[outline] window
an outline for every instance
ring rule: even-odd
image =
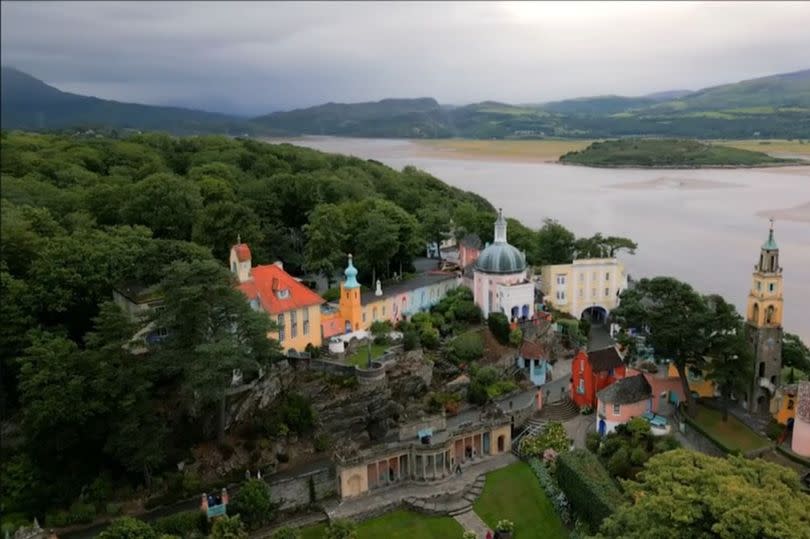
[[[563,275],[557,275],[556,280],[557,284],[560,285],[565,285],[566,283],[566,277],[563,273]]]
[[[382,316],[385,317],[386,315],[386,308],[384,304],[382,307]]]
[[[787,408],[787,410],[793,410],[794,408],[794,402],[792,399],[788,399]]]
[[[578,394],[584,394],[585,392],[585,381],[584,379],[580,379],[578,384],[577,391]]]
[[[309,333],[309,309],[305,309],[303,312],[303,335],[308,335]]]
[[[237,272],[237,265],[235,261],[233,262],[232,263],[232,272],[235,273]]]
[[[757,290],[761,290],[761,283],[762,285],[761,281],[756,281],[756,288]]]
[[[606,287],[604,290],[604,293],[605,297],[609,297],[610,293],[609,295],[609,288]]]
[[[363,312],[362,315],[362,320],[364,324],[366,321],[366,312]]]
[[[162,337],[166,337],[168,335],[168,331],[167,328],[163,327],[159,327],[157,331],[158,336]]]
[[[617,416],[620,415],[621,407],[621,405],[619,404],[613,404],[613,415]]]
[[[372,320],[376,321],[377,319],[377,307],[373,307],[372,314]]]
[[[579,280],[580,282],[584,282],[584,273],[580,273],[579,276]]]
[[[579,290],[579,298],[584,298],[584,291],[581,287]]]
[[[290,313],[291,323],[291,338],[295,338],[297,337],[298,321],[297,311],[293,311]]]
[[[769,292],[773,292],[775,289],[775,283],[769,283],[768,288]]]
[[[287,299],[289,296],[289,289],[282,289],[277,291],[277,297],[280,299]]]
[[[594,298],[598,295],[597,294],[596,288],[593,288],[592,291],[591,297]]]
[[[608,272],[606,272],[605,276],[605,280],[610,280],[610,273]]]
[[[564,302],[566,299],[566,295],[565,291],[559,291],[559,289],[556,293],[556,297],[558,301]]]
[[[285,322],[283,314],[279,314],[277,318],[278,331],[279,337],[279,342],[284,341],[285,339]]]

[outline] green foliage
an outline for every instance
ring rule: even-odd
[[[499,312],[489,313],[487,321],[489,329],[495,338],[502,344],[508,344],[509,342],[510,328],[509,321],[505,314]]]
[[[557,514],[565,525],[570,524],[571,518],[569,505],[566,496],[560,489],[556,481],[549,471],[546,465],[537,458],[531,458],[527,461],[547,496],[551,501]]]
[[[357,539],[357,526],[353,521],[346,519],[336,519],[331,521],[326,530],[326,539]]]
[[[701,453],[679,449],[654,456],[648,461],[636,480],[623,483],[633,503],[619,507],[614,515],[605,520],[598,536],[604,538],[625,538],[670,537],[675,539],[699,537],[740,538],[759,538],[806,537],[810,518],[810,497],[800,492],[798,477],[792,470],[760,459],[751,460],[740,457],[716,458]]]
[[[275,531],[271,537],[271,539],[301,539],[301,534],[299,530],[295,528],[288,527],[284,527]]]
[[[430,327],[423,327],[419,334],[419,340],[422,346],[430,350],[434,350],[439,348],[440,343],[440,339],[439,332],[437,329]]]
[[[463,363],[469,363],[479,359],[483,356],[484,348],[483,338],[479,332],[467,332],[457,337],[450,343],[449,352],[453,360],[456,364]]]
[[[531,457],[543,458],[543,452],[549,449],[554,450],[557,454],[566,452],[570,449],[571,441],[568,437],[564,427],[560,422],[551,422],[544,426],[542,432],[537,435],[524,437],[521,441],[520,448],[521,453]]]
[[[259,528],[271,521],[274,513],[274,505],[271,500],[270,487],[266,482],[260,479],[251,479],[241,486],[233,498],[228,508],[230,514],[238,514],[249,530],[254,530]]]
[[[115,520],[105,529],[98,535],[98,539],[157,539],[157,534],[153,528],[146,523],[138,519],[131,517],[124,517]]]
[[[287,392],[279,400],[278,405],[258,416],[257,421],[260,427],[265,434],[270,436],[283,435],[289,432],[294,432],[298,434],[305,434],[311,432],[315,423],[315,413],[308,398],[297,393]]]
[[[783,365],[787,367],[791,367],[804,372],[810,372],[810,349],[804,344],[799,336],[791,333],[785,333],[783,337],[782,354]]]
[[[585,450],[579,449],[561,455],[557,460],[557,478],[561,489],[565,494],[579,517],[589,522],[591,526],[595,528],[619,506],[623,498],[620,492],[595,455]]]
[[[183,538],[190,538],[201,537],[205,535],[207,531],[207,519],[205,514],[199,510],[190,510],[172,514],[158,519],[154,522],[153,527],[158,534],[175,536]]]
[[[645,418],[636,417],[624,424],[617,426],[616,430],[607,435],[601,442],[593,440],[589,443],[596,448],[587,447],[592,451],[598,450],[598,454],[612,476],[626,479],[635,477],[640,470],[642,465],[653,455],[679,447],[679,443],[672,436],[653,436],[649,422]]]
[[[509,345],[516,348],[519,347],[523,340],[523,334],[522,330],[518,327],[509,332]]]
[[[567,153],[560,158],[560,162],[596,166],[620,167],[625,166],[656,167],[692,167],[712,165],[738,166],[788,162],[792,160],[776,158],[763,153],[717,145],[712,145],[693,140],[626,138],[593,143],[584,150]]]
[[[498,521],[495,527],[496,531],[510,533],[514,531],[515,526],[513,522],[509,520],[503,519]]]
[[[247,539],[249,535],[239,516],[239,515],[233,516],[223,516],[216,519],[213,524],[210,536],[211,539]]]

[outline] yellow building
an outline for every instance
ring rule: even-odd
[[[616,258],[574,260],[572,264],[545,265],[541,269],[541,285],[544,296],[543,302],[559,311],[569,314],[578,320],[584,314],[588,314],[599,320],[605,320],[608,313],[618,306],[620,293],[627,288],[627,277],[623,264]]]
[[[687,371],[687,379],[689,386],[691,392],[698,395],[699,397],[710,398],[717,396],[717,390],[714,382],[705,378],[704,374],[699,370],[688,366]],[[669,378],[678,378],[679,375],[674,363],[669,363],[668,372],[667,374]]]
[[[266,312],[277,325],[278,331],[269,333],[268,337],[277,339],[284,351],[304,351],[307,346],[320,347],[322,343],[321,328],[321,306],[325,301],[316,293],[285,272],[281,262],[261,266],[251,267],[251,254],[248,246],[240,242],[233,246],[230,253],[230,268],[239,281],[239,289],[243,292],[254,309]]]
[[[778,389],[772,403],[773,412],[772,415],[777,422],[786,426],[789,420],[795,418],[798,399],[798,384],[791,384]]]

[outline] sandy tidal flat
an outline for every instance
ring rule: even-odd
[[[810,201],[795,207],[762,211],[757,213],[758,216],[763,217],[772,218],[779,221],[783,220],[788,221],[810,223]]]
[[[618,189],[642,190],[655,189],[703,190],[708,189],[716,189],[744,187],[744,185],[735,183],[701,179],[669,177],[660,177],[653,179],[644,181],[632,182],[627,182],[611,185],[610,187]]]

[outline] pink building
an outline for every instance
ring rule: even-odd
[[[494,228],[494,243],[487,246],[479,255],[474,265],[473,288],[475,302],[481,309],[485,318],[491,313],[498,312],[504,313],[510,321],[527,320],[534,318],[534,284],[528,279],[527,264],[523,253],[507,242],[507,223],[500,209]]]
[[[798,387],[798,404],[793,429],[791,449],[796,454],[806,457],[810,457],[810,381],[800,381]]]
[[[653,404],[653,397],[652,388],[643,374],[626,377],[597,392],[597,415],[596,428],[598,433],[603,436],[615,430],[616,426],[623,424],[635,417],[639,417],[652,410]]]

